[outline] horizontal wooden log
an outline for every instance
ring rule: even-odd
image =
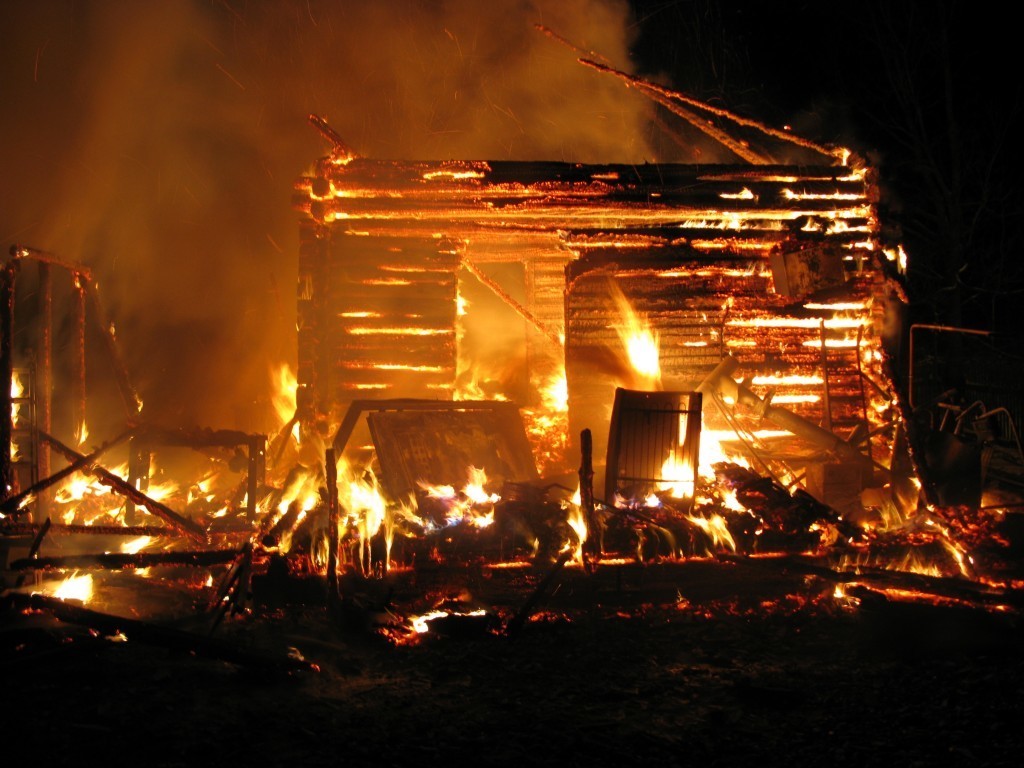
[[[49,536],[74,535],[140,537],[178,537],[183,534],[171,527],[149,526],[86,525],[68,525],[54,524],[49,527]],[[0,535],[29,535],[37,533],[40,528],[39,524],[6,522],[0,525]]]
[[[145,568],[157,566],[180,565],[196,567],[207,567],[229,563],[239,553],[235,550],[194,551],[190,552],[121,553],[88,554],[17,559],[10,563],[9,568],[15,571],[28,570],[81,569],[104,569],[111,570]]]
[[[7,593],[0,601],[10,608],[17,610],[45,611],[60,621],[87,627],[107,636],[125,635],[129,641],[166,648],[238,665],[270,671],[318,671],[317,665],[283,654],[273,654],[263,650],[239,646],[206,635],[196,634],[143,621],[97,612],[60,599],[37,594]]]

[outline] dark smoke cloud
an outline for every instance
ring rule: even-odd
[[[505,0],[485,3],[400,0],[355,3],[297,0],[282,2],[49,2],[0,4],[5,44],[0,50],[0,246],[24,242],[92,266],[148,415],[161,422],[253,429],[271,429],[269,367],[294,358],[294,297],[298,217],[290,208],[292,182],[327,148],[306,122],[308,112],[320,113],[362,155],[385,158],[555,159],[577,161],[654,161],[645,142],[649,104],[634,92],[575,63],[576,54],[534,30],[537,21],[622,68],[629,67],[629,13],[625,0]]]

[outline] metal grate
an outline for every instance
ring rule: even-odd
[[[612,503],[617,494],[627,499],[639,500],[670,484],[682,485],[691,504],[698,470],[702,397],[698,392],[652,392],[618,389],[615,394],[608,444],[605,493],[607,502]]]

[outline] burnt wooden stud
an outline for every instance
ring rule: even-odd
[[[13,351],[15,287],[16,279],[20,266],[20,261],[15,259],[6,263],[0,275],[0,499],[6,499],[11,490],[12,474],[11,448],[12,442],[12,401],[11,392],[13,376]]]
[[[325,452],[325,467],[327,491],[328,521],[328,549],[327,578],[328,590],[327,597],[329,606],[337,601],[339,594],[338,568],[339,548],[339,527],[340,519],[337,480],[337,468],[334,448],[327,448]]]
[[[597,518],[593,489],[594,472],[593,467],[593,449],[592,434],[588,428],[581,431],[581,464],[578,472],[580,485],[580,502],[587,528],[587,537],[582,547],[584,565],[588,572],[592,573],[600,556],[600,539],[599,522]]]

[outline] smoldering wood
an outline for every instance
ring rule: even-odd
[[[976,605],[989,607],[1008,606],[1018,610],[1024,608],[1024,589],[992,586],[962,578],[934,576],[876,567],[858,565],[856,571],[837,569],[821,564],[821,558],[803,556],[795,553],[767,558],[752,558],[735,555],[720,554],[715,557],[723,562],[740,563],[749,568],[792,572],[814,576],[835,584],[852,585],[861,584],[878,591],[891,588],[917,593],[925,597],[953,599]]]
[[[356,157],[355,152],[349,147],[335,130],[331,128],[325,119],[312,113],[308,115],[308,120],[315,130],[332,145],[332,155],[340,159]]]
[[[561,553],[559,557],[541,580],[533,591],[508,623],[505,629],[506,636],[514,639],[520,632],[524,624],[534,612],[539,603],[548,593],[552,584],[572,557],[573,553],[571,548]]]
[[[85,456],[81,455],[52,436],[40,432],[39,436],[72,462],[82,461],[82,469],[93,475],[100,482],[139,505],[144,506],[150,512],[176,528],[193,540],[204,543],[209,539],[206,531],[195,522],[183,517],[165,505],[153,499],[113,473],[86,460]]]
[[[269,671],[314,671],[318,669],[314,664],[283,654],[273,654],[267,651],[235,645],[218,639],[144,621],[106,614],[76,605],[72,602],[37,594],[8,593],[0,600],[8,609],[45,611],[60,621],[87,627],[107,636],[125,635],[130,641],[190,653],[202,657]]]
[[[201,551],[141,553],[113,553],[55,556],[17,559],[10,563],[9,568],[14,571],[31,570],[100,569],[109,570],[132,569],[174,565],[178,566],[207,567],[230,563],[238,554],[237,549]]]

